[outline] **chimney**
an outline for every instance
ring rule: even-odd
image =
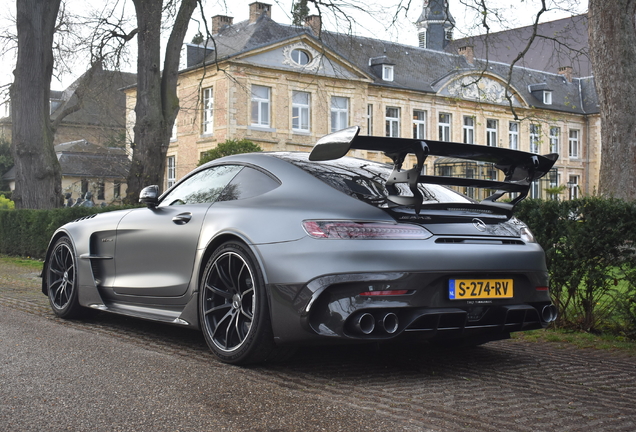
[[[233,23],[233,18],[228,16],[218,15],[212,17],[212,34],[218,34],[223,28],[227,26],[231,26]]]
[[[458,53],[466,58],[467,62],[471,65],[475,64],[474,63],[474,47],[472,46],[465,46],[458,48]]]
[[[271,5],[269,4],[258,2],[254,2],[249,5],[250,14],[249,17],[249,23],[254,23],[258,20],[261,15],[266,15],[271,18]]]
[[[320,37],[321,31],[321,17],[318,15],[311,15],[306,18],[305,22],[305,26],[310,28],[313,33],[316,37]]]
[[[565,66],[563,67],[559,67],[558,70],[558,74],[563,76],[567,81],[571,83],[572,81],[572,76],[573,68],[570,66]]]

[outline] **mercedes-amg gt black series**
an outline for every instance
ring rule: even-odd
[[[557,317],[551,302],[544,253],[527,226],[513,216],[513,207],[527,195],[532,182],[544,176],[554,164],[558,155],[540,155],[494,147],[425,140],[361,136],[356,126],[321,138],[310,153],[294,152],[254,153],[225,157],[200,166],[160,196],[158,186],[145,187],[139,198],[146,207],[102,213],[78,219],[59,228],[51,239],[44,267],[42,288],[57,316],[71,318],[93,309],[200,329],[213,353],[224,362],[243,364],[273,359],[299,344],[339,342],[430,341],[477,344],[508,337],[511,332],[542,328]],[[468,159],[500,169],[500,180],[422,175],[428,156]],[[353,149],[383,152],[394,164],[385,164],[344,156]],[[479,202],[455,191],[448,186],[490,189],[490,196]],[[413,168],[403,167],[411,159]]]

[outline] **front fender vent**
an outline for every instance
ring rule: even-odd
[[[85,216],[77,219],[71,222],[78,222],[84,220],[91,219],[97,216],[97,214],[93,214],[91,215]]]

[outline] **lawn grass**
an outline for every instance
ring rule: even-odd
[[[16,265],[36,270],[41,270],[43,266],[43,261],[35,259],[20,257],[15,257],[4,255],[0,255],[0,261],[4,263]]]
[[[579,348],[595,349],[620,352],[631,355],[636,356],[636,342],[625,337],[606,334],[600,335],[585,332],[556,329],[548,329],[544,330],[537,330],[513,333],[511,338],[529,342],[550,342],[573,345]]]

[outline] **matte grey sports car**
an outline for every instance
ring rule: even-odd
[[[527,195],[531,182],[547,174],[557,158],[492,147],[423,140],[359,136],[357,126],[326,136],[317,142],[311,154],[289,152],[244,154],[221,158],[196,169],[159,197],[157,185],[145,188],[139,199],[148,207],[97,214],[70,222],[57,230],[50,241],[43,274],[43,290],[57,316],[72,319],[89,308],[201,329],[212,352],[223,361],[238,364],[262,361],[282,356],[289,348],[300,344],[337,342],[428,341],[477,344],[508,337],[511,332],[541,328],[556,318],[556,308],[551,304],[544,253],[526,226],[512,215],[513,206]],[[504,173],[505,181],[496,181],[420,175],[428,155],[464,158],[492,164]],[[394,161],[393,166],[344,156],[351,148],[383,152]],[[484,188],[494,191],[487,199],[477,203],[445,185]],[[401,168],[410,153],[418,161],[412,169]],[[496,201],[509,192],[510,202]]]

